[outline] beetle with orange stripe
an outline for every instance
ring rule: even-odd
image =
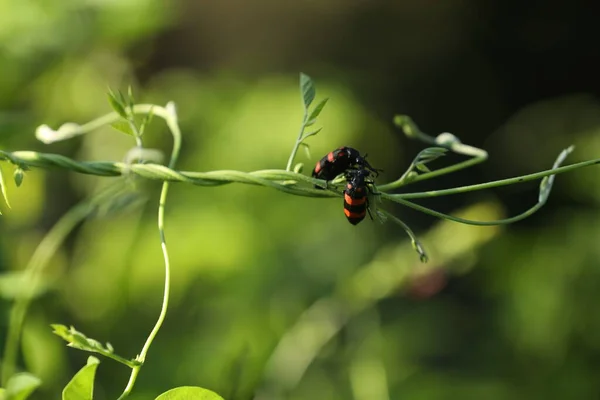
[[[327,181],[332,180],[337,176],[345,172],[351,168],[366,169],[377,175],[378,175],[381,170],[373,168],[366,160],[366,156],[361,156],[359,151],[349,147],[343,146],[329,153],[317,162],[312,174],[313,178],[323,179]],[[317,185],[315,185],[316,188],[323,189]]]
[[[348,220],[351,224],[356,225],[364,219],[367,211],[371,217],[369,206],[368,196],[372,189],[368,185],[374,182],[370,179],[371,171],[364,169],[351,169],[346,172],[346,177],[347,183],[344,192],[344,212]]]

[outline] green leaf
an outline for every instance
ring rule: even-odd
[[[415,164],[415,167],[421,172],[431,172],[431,170],[423,163],[417,163],[419,164]]]
[[[314,99],[316,94],[316,90],[313,83],[312,79],[307,75],[303,73],[300,73],[300,87],[302,95],[305,111],[308,112],[309,107]]]
[[[118,99],[117,98],[115,94],[109,89],[108,95],[107,93],[109,103],[113,109],[118,114],[123,118],[127,119],[127,114],[125,108],[124,102]],[[119,92],[120,97],[122,100],[123,96],[120,92]]]
[[[448,150],[446,148],[436,147],[431,147],[423,150],[416,156],[412,164],[416,169],[422,172],[430,172],[430,170],[425,164],[429,163],[445,155]]]
[[[313,136],[319,133],[322,129],[323,128],[320,128],[316,130],[303,135],[301,139],[302,141],[311,136]]]
[[[41,380],[33,375],[28,373],[19,373],[14,375],[8,380],[6,389],[3,397],[0,398],[10,400],[26,400],[41,384]]]
[[[67,384],[62,393],[62,400],[93,400],[93,392],[95,373],[100,361],[96,357],[90,356],[87,361],[87,365],[77,372],[68,384]]]
[[[10,204],[8,200],[6,189],[6,185],[4,179],[1,167],[0,170],[0,190],[5,201],[9,209],[10,208],[11,208]],[[1,213],[0,211],[0,215],[2,215]]]
[[[68,328],[64,325],[58,324],[50,324],[53,329],[53,333],[62,338],[68,342],[67,346],[85,351],[102,354],[103,355],[130,367],[131,368],[142,364],[136,359],[128,360],[114,353],[114,347],[108,343],[104,346],[97,340],[90,338],[78,331],[73,327]]]
[[[555,175],[551,175],[543,178],[540,184],[540,188],[538,200],[539,203],[544,204],[547,200],[549,196],[552,189],[554,183]],[[574,146],[570,146],[570,147],[562,151],[557,158],[553,165],[553,169],[558,168],[564,161],[569,154],[574,150]]]
[[[82,350],[93,352],[109,353],[113,353],[112,346],[108,347],[104,347],[99,341],[90,338],[78,331],[73,327],[68,328],[64,325],[58,324],[50,324],[53,329],[53,333],[62,338],[68,342],[68,346]]]
[[[140,123],[139,133],[140,137],[144,132],[146,127],[152,120],[153,115],[154,115],[152,107],[149,112],[146,114],[142,120],[141,125]]]
[[[22,183],[24,175],[24,170],[21,168],[19,167],[15,169],[13,176],[13,178],[17,187],[21,187],[20,186]]]
[[[135,136],[134,132],[133,132],[129,123],[125,121],[121,120],[114,122],[110,126],[120,132],[124,133],[131,136]]]
[[[308,118],[307,122],[306,122],[305,126],[309,126],[313,125],[316,121],[317,118],[320,114],[327,103],[329,99],[330,98],[326,98],[317,104],[317,105],[313,110]]]
[[[184,386],[182,387],[174,388],[158,396],[155,400],[224,400],[223,398],[214,392],[200,387]]]
[[[128,105],[130,109],[133,109],[135,102],[133,94],[133,90],[131,85],[129,85],[128,88],[128,94],[127,98],[128,102]]]
[[[304,148],[306,156],[310,159],[311,158],[310,147],[307,143],[301,142],[300,145]]]

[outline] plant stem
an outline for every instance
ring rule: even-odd
[[[301,144],[303,140],[303,136],[308,116],[308,110],[305,109],[303,118],[301,126],[298,137],[295,143],[287,163],[286,167],[286,171],[291,171],[293,162],[297,153],[298,149]]]
[[[162,306],[159,316],[140,353],[136,360],[141,363],[133,367],[126,387],[118,400],[126,398],[131,392],[139,374],[141,368],[145,360],[150,347],[165,320],[168,308],[170,289],[170,262],[168,254],[164,229],[164,222],[165,206],[167,198],[169,186],[169,181],[164,181],[162,187],[159,203],[158,214],[158,225],[159,233],[164,260],[165,272],[164,289]],[[174,143],[169,164],[170,169],[174,168],[178,157],[181,146],[181,134],[173,106],[171,111],[167,114],[165,120],[172,134]]]
[[[390,199],[411,199],[435,197],[449,195],[464,193],[525,182],[540,179],[551,175],[568,172],[577,169],[589,166],[600,164],[600,159],[595,159],[543,171],[526,175],[479,184],[463,186],[455,188],[422,192],[389,195]],[[379,185],[377,189],[382,189]]]
[[[412,165],[398,180],[390,183],[378,186],[378,190],[387,191],[392,190],[406,185],[425,180],[430,179],[450,173],[459,171],[486,161],[488,157],[486,152],[485,155],[477,156],[468,160],[437,170],[418,175],[409,181],[405,182],[407,176],[414,169]]]

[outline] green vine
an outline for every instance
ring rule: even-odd
[[[317,94],[312,81],[307,75],[301,74],[300,83],[304,112],[300,130],[284,169],[268,169],[249,172],[226,170],[203,172],[176,170],[176,164],[181,146],[182,137],[174,104],[169,102],[165,107],[151,104],[135,104],[131,90],[125,97],[121,92],[109,92],[109,101],[115,111],[84,124],[67,123],[55,130],[43,124],[36,131],[36,138],[45,143],[67,140],[108,125],[134,137],[135,147],[125,162],[102,161],[98,162],[77,161],[61,155],[26,151],[0,151],[0,161],[5,161],[15,166],[14,179],[19,186],[24,178],[24,172],[32,168],[58,168],[89,175],[112,177],[135,177],[163,182],[158,208],[158,228],[165,269],[163,300],[159,315],[138,356],[132,360],[116,355],[109,343],[105,346],[75,330],[61,325],[53,325],[54,332],[63,338],[73,347],[107,356],[132,368],[130,378],[119,399],[125,399],[131,393],[151,346],[164,322],[168,310],[171,272],[165,234],[165,209],[170,182],[177,182],[208,187],[236,183],[264,186],[297,196],[325,198],[343,197],[342,178],[329,183],[300,173],[301,165],[293,166],[299,147],[309,148],[306,140],[320,132],[320,128],[307,133],[306,129],[316,123],[328,100],[324,99],[311,108]],[[470,225],[501,225],[518,221],[531,215],[545,204],[551,191],[555,175],[600,163],[600,158],[561,167],[573,147],[564,150],[558,157],[551,169],[533,174],[479,184],[425,192],[403,193],[394,192],[414,182],[422,181],[471,167],[488,159],[487,151],[461,143],[457,137],[449,133],[443,133],[435,137],[424,134],[408,116],[396,116],[394,122],[407,136],[432,146],[421,151],[399,178],[373,188],[378,198],[400,204],[435,217]],[[478,221],[442,213],[420,205],[411,200],[464,193],[529,181],[541,179],[538,201],[534,206],[517,216],[491,221]],[[75,209],[62,220],[41,244],[26,270],[31,283],[36,281],[40,271],[69,231],[99,202],[105,201],[106,197],[100,196]],[[156,151],[144,149],[142,140],[145,128],[154,115],[165,121],[173,138],[173,146],[168,165],[157,163]],[[31,296],[22,296],[14,305],[3,364],[2,379],[4,386],[14,372],[20,331]],[[383,209],[372,207],[380,219],[397,223],[409,236],[413,247],[424,263],[428,258],[423,246],[406,223]],[[431,170],[427,164],[443,156],[448,152],[470,157],[465,161],[437,170]],[[0,171],[0,191],[8,204],[4,182]],[[339,305],[336,301],[328,306],[336,309]],[[315,184],[327,190],[314,189]]]

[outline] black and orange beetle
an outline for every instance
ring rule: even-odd
[[[337,149],[329,153],[317,162],[312,174],[313,178],[322,179],[328,181],[333,179],[337,176],[352,168],[356,168],[359,170],[367,169],[377,176],[381,170],[373,168],[366,160],[366,154],[363,158],[358,150],[345,146]],[[315,185],[316,188],[323,189],[319,186]]]
[[[364,219],[367,211],[371,217],[369,206],[368,196],[371,190],[368,185],[373,183],[370,178],[371,172],[366,169],[351,169],[346,172],[346,177],[347,183],[344,192],[344,212],[346,217],[351,224],[356,225]]]

